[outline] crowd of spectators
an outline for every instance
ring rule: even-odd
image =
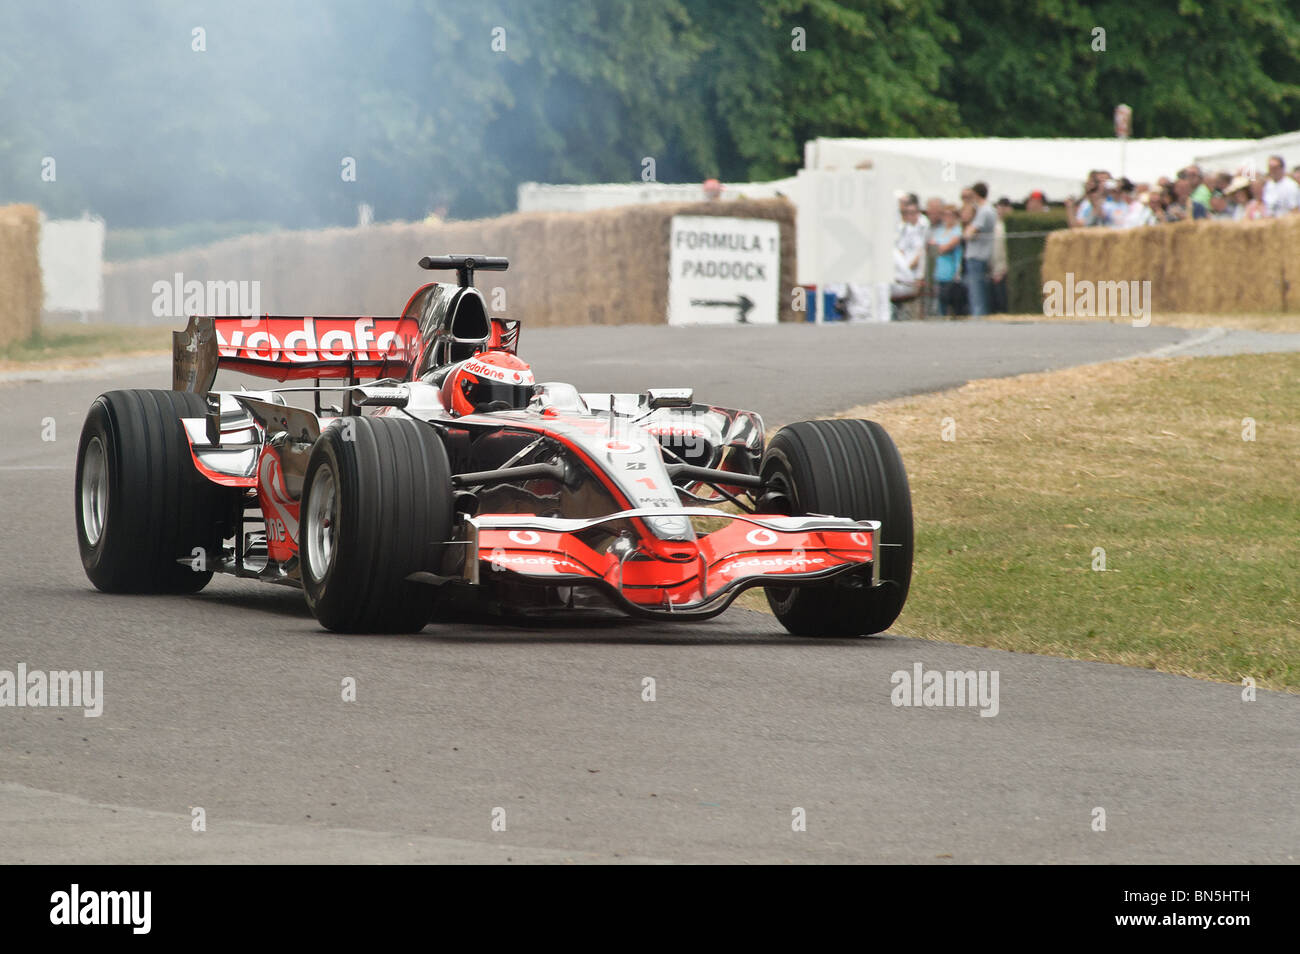
[[[899,199],[900,221],[895,248],[895,275],[890,294],[898,317],[908,303],[917,303],[930,314],[949,316],[979,316],[1005,312],[1007,263],[1005,217],[1012,207],[1009,198],[1000,198],[995,204],[989,202],[987,184],[980,181],[962,190],[960,206],[931,197],[922,213],[917,195],[907,194]]]
[[[1090,171],[1081,200],[1069,199],[1064,203],[1070,227],[1094,227],[1127,228],[1188,220],[1218,220],[1237,221],[1276,217],[1300,212],[1300,168],[1287,172],[1285,160],[1279,155],[1268,159],[1268,174],[1264,178],[1220,171],[1207,176],[1199,166],[1191,165],[1179,171],[1174,179],[1162,176],[1154,183],[1134,183],[1126,178],[1114,179],[1107,170]]]
[[[980,181],[962,190],[959,206],[931,197],[923,209],[915,193],[899,197],[899,220],[895,248],[895,272],[890,295],[896,318],[905,316],[909,307],[924,314],[958,317],[1005,313],[1006,307],[1007,244],[1004,220],[1013,203],[1005,197],[990,205],[987,186]],[[1300,213],[1300,166],[1288,173],[1283,157],[1269,157],[1266,178],[1220,171],[1208,176],[1195,164],[1179,171],[1174,179],[1162,177],[1153,184],[1113,178],[1107,170],[1090,171],[1080,200],[1066,199],[1064,206],[1069,227],[1090,227],[1131,228],[1187,220],[1245,221]],[[1024,201],[1025,212],[1046,212],[1049,203],[1042,191],[1034,191]]]

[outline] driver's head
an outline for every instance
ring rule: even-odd
[[[527,406],[534,392],[535,379],[529,365],[515,355],[504,351],[487,351],[462,362],[448,373],[443,383],[441,393],[444,406],[456,416],[500,410],[519,409]]]

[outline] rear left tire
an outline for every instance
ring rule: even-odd
[[[85,573],[98,590],[113,593],[192,593],[201,590],[214,575],[210,565],[220,557],[221,546],[234,501],[230,490],[211,483],[196,470],[180,418],[205,416],[203,397],[187,392],[137,389],[107,392],[96,399],[87,415],[78,445],[75,488],[78,544]]]

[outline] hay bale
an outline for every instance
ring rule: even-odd
[[[1076,229],[1056,232],[1049,236],[1043,259],[1042,280],[1064,282],[1069,272],[1075,281],[1151,281],[1153,309],[1166,313],[1295,313],[1300,309],[1300,216],[1293,216],[1245,222],[1198,221],[1126,230]]]
[[[39,255],[40,218],[37,208],[31,205],[9,205],[0,207],[0,347],[31,338],[39,328],[43,294]]]
[[[181,272],[186,281],[260,281],[262,311],[284,314],[397,314],[420,282],[448,277],[420,272],[414,265],[422,255],[452,252],[482,252],[509,256],[512,268],[504,273],[481,273],[478,283],[491,300],[504,298],[503,316],[522,319],[531,327],[589,324],[665,323],[667,311],[670,219],[675,215],[710,215],[773,219],[779,223],[782,250],[779,313],[782,320],[797,320],[789,291],[795,284],[795,209],[787,200],[777,199],[628,206],[582,212],[518,213],[491,219],[429,225],[414,223],[252,235],[220,242],[205,248],[105,266],[105,318],[133,323],[151,319],[152,284]]]

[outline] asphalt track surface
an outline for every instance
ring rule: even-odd
[[[7,862],[621,862],[1295,862],[1300,842],[1296,806],[1300,697],[1267,691],[1245,704],[1239,687],[1120,667],[911,640],[904,631],[862,641],[789,638],[770,616],[739,610],[695,626],[634,622],[522,626],[491,619],[431,625],[416,637],[334,636],[317,627],[296,591],[219,577],[198,597],[112,597],[94,592],[82,573],[74,540],[72,494],[76,438],[89,401],[111,387],[167,387],[166,362],[151,360],[68,374],[10,374],[0,381],[0,668],[104,670],[104,714],[88,719],[77,709],[0,708],[0,860]],[[694,384],[698,398],[756,408],[773,424],[828,413],[860,402],[955,385],[971,378],[1034,371],[1152,352],[1218,353],[1233,350],[1234,335],[1112,325],[1018,325],[974,322],[825,328],[525,330],[523,349],[542,379],[569,379],[590,391]],[[999,671],[999,714],[987,719],[975,708],[893,707],[891,674],[921,664],[925,669]],[[1296,336],[1245,336],[1239,350],[1297,349]],[[341,701],[344,678],[356,679],[357,701]],[[644,677],[656,680],[656,701],[642,701]],[[194,808],[204,809],[207,831],[191,831]],[[55,441],[40,440],[46,417],[56,421]],[[1095,808],[1106,810],[1106,831],[1093,831]],[[796,808],[806,815],[806,831],[791,830]],[[504,810],[505,831],[492,830],[494,809]]]

